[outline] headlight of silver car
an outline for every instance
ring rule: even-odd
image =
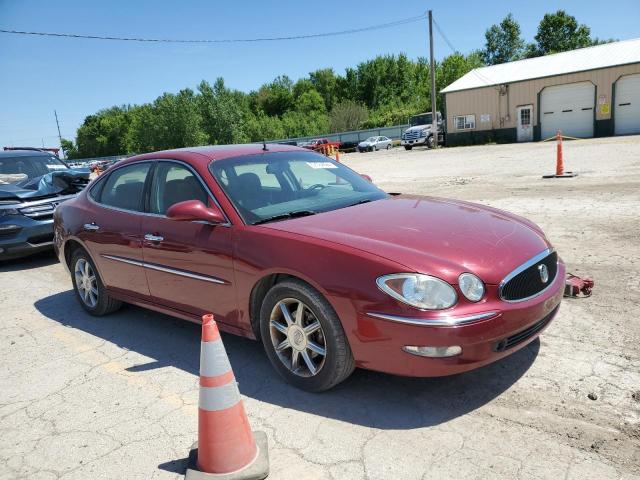
[[[380,289],[392,297],[402,302],[417,308],[431,310],[436,310],[449,308],[455,304],[457,300],[457,296],[453,287],[445,281],[435,277],[423,274],[402,273],[382,276],[377,279],[377,284]]]
[[[469,273],[464,273],[459,276],[459,286],[461,291],[466,298],[471,301],[474,302],[481,300],[484,295],[485,291],[484,284],[480,278],[473,274]]]

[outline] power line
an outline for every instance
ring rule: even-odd
[[[56,37],[82,39],[140,42],[165,43],[189,43],[198,44],[243,43],[266,42],[319,38],[352,34],[394,27],[411,23],[417,22],[425,18],[425,13],[421,15],[381,24],[353,29],[339,31],[311,34],[274,37],[243,38],[235,39],[179,39],[157,38],[123,37],[61,33],[25,31],[4,29],[0,29],[0,33],[37,36]]]
[[[454,53],[460,52],[458,51],[448,39],[439,25],[434,19],[433,22],[439,34],[452,51]]]

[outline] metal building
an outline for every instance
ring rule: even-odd
[[[559,128],[565,135],[583,138],[627,134],[640,134],[640,39],[632,39],[534,58],[474,69],[444,89],[447,126],[447,145],[482,143],[493,141],[504,143],[545,139],[554,135]]]

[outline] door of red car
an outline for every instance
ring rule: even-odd
[[[237,309],[233,272],[232,243],[232,230],[229,225],[213,225],[202,223],[171,220],[165,216],[167,209],[174,204],[188,200],[200,200],[207,205],[212,204],[213,198],[198,174],[185,163],[174,161],[157,161],[151,183],[148,213],[142,221],[143,251],[149,287],[154,302],[185,312],[197,315],[214,312],[218,321],[233,324]]]
[[[97,265],[98,269],[107,288],[138,297],[149,297],[149,291],[143,266],[141,223],[144,206],[143,196],[147,178],[152,166],[152,162],[143,162],[124,166],[113,171],[90,191],[87,211],[82,230],[78,236],[85,244]]]

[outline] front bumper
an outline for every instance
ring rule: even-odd
[[[557,313],[563,295],[566,270],[563,264],[559,262],[557,275],[552,284],[543,294],[524,302],[508,303],[497,299],[497,286],[488,291],[494,299],[478,303],[475,312],[467,309],[464,313],[464,317],[494,313],[486,318],[474,319],[470,322],[454,326],[419,324],[419,320],[429,319],[428,314],[414,311],[413,315],[394,315],[397,320],[380,318],[375,311],[358,313],[354,339],[350,339],[357,365],[363,368],[400,375],[421,377],[442,376],[460,373],[478,368],[512,354],[535,340],[549,325]],[[433,358],[417,356],[403,351],[404,346],[425,346],[446,347],[455,345],[463,347],[460,355],[443,358]],[[413,324],[402,319],[417,320]]]
[[[419,137],[419,138],[408,140],[402,139],[401,142],[401,146],[405,146],[409,145],[410,146],[423,145],[427,142],[427,137]]]
[[[43,251],[52,249],[53,245],[53,219],[39,220],[35,220],[19,215],[12,215],[4,218],[0,223],[0,256],[0,260],[7,260],[26,256]],[[9,227],[14,225],[14,227],[4,229],[1,227]]]

